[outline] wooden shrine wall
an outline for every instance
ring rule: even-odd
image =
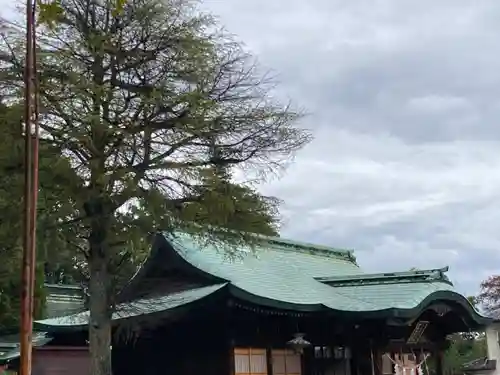
[[[35,349],[33,353],[33,366],[32,375],[90,375],[90,360],[88,348],[48,347]]]

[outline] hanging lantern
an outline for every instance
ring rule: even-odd
[[[337,346],[335,347],[334,348],[334,358],[337,359],[344,359],[345,357],[345,351],[343,347]]]
[[[294,338],[288,341],[287,344],[288,345],[297,353],[302,354],[304,348],[311,346],[311,343],[304,338],[305,334],[303,333],[296,333],[295,335],[294,333]]]

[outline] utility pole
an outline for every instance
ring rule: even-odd
[[[24,77],[25,90],[24,101],[24,117],[25,127],[24,131],[25,141],[25,160],[24,221],[22,274],[21,319],[21,342],[20,375],[31,375],[32,365],[32,341],[35,279],[36,261],[36,220],[38,185],[38,146],[39,142],[37,90],[36,77],[36,48],[35,27],[36,3],[32,0],[26,0],[26,49]]]

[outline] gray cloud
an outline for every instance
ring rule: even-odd
[[[371,271],[450,266],[450,274],[463,293],[476,293],[480,281],[492,273],[500,273],[500,209],[500,106],[500,2],[492,0],[473,2],[465,0],[424,1],[402,0],[341,0],[281,1],[207,0],[204,6],[217,14],[230,31],[236,33],[259,58],[264,65],[272,67],[280,73],[283,91],[310,110],[311,114],[301,125],[314,130],[316,138],[298,157],[283,179],[269,183],[262,190],[283,198],[284,235],[299,239],[355,249],[361,265]]]
[[[500,220],[500,213],[496,208],[500,203],[500,174],[495,172],[500,166],[497,144],[478,141],[422,144],[418,146],[405,144],[395,138],[343,133],[326,129],[319,132],[313,148],[306,149],[284,178],[267,186],[265,192],[283,197],[286,202],[283,212],[286,217],[284,235],[340,247],[354,248],[362,266],[372,271],[451,266],[451,275],[461,290],[468,293],[476,292],[479,281],[491,274],[500,272],[500,256],[497,224]]]
[[[498,37],[493,18],[499,12],[500,6],[492,1],[471,4],[465,1],[445,1],[437,4],[424,1],[425,6],[418,5],[413,1],[365,1],[353,2],[315,0],[306,4],[256,1],[245,5],[239,0],[230,3],[214,0],[213,7],[230,29],[238,33],[258,53],[262,60],[280,71],[284,82],[298,98],[306,91],[309,107],[327,117],[332,125],[352,130],[375,132],[386,131],[413,142],[422,142],[460,138],[487,139],[498,134],[494,125],[500,109],[498,99],[500,76],[500,55],[493,52],[499,48]]]
[[[263,191],[283,198],[284,235],[296,239],[354,249],[362,266],[371,271],[450,266],[452,279],[463,293],[476,293],[480,281],[491,274],[500,272],[500,127],[497,123],[500,117],[500,4],[497,0],[472,1],[466,0],[419,1],[409,0],[252,0],[205,0],[203,6],[218,15],[228,30],[238,35],[259,58],[263,65],[274,68],[280,75],[282,91],[312,112],[301,125],[313,129],[316,140],[302,151],[283,179],[263,185]]]

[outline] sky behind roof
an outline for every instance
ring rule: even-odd
[[[450,276],[462,294],[476,293],[481,280],[500,271],[500,127],[497,123],[500,118],[500,2],[496,0],[471,1],[467,0],[307,0],[205,0],[203,6],[216,14],[229,31],[237,35],[265,66],[279,73],[282,91],[310,112],[300,125],[312,130],[315,140],[300,153],[284,177],[263,187],[263,192],[283,198],[284,237],[338,247],[355,249],[359,262],[366,270],[374,272],[450,266]],[[15,1],[1,0],[2,16],[14,8]]]
[[[299,154],[285,177],[264,187],[264,191],[285,199],[283,236],[338,247],[353,248],[361,265],[372,272],[450,266],[450,276],[459,290],[466,294],[476,293],[481,280],[500,271],[500,125],[500,23],[500,2],[493,0],[474,2],[466,0],[356,0],[251,0],[205,0],[204,6],[214,12],[229,31],[237,35],[265,66],[272,68],[280,74],[281,90],[312,113],[300,124],[313,130],[315,140]]]

